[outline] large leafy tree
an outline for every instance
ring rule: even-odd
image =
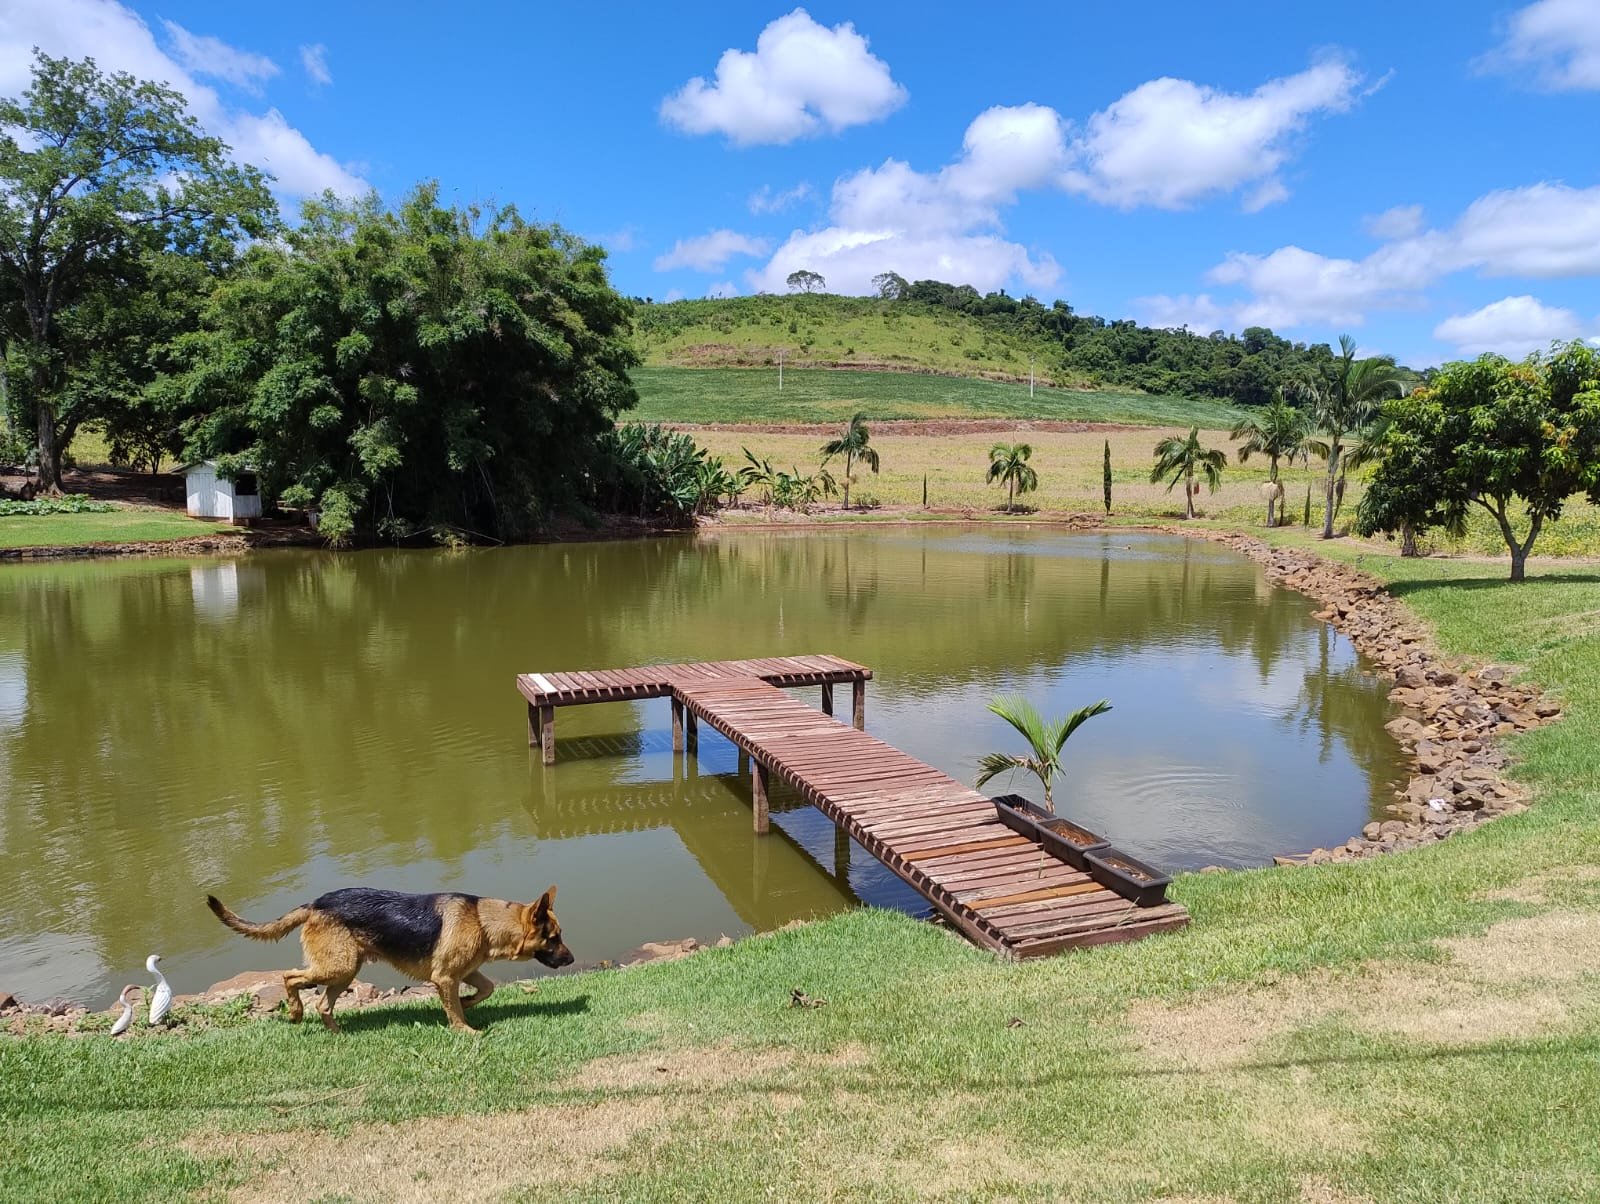
[[[1346,334],[1340,337],[1340,354],[1300,382],[1301,393],[1311,403],[1315,431],[1325,437],[1310,444],[1313,451],[1326,459],[1324,539],[1332,539],[1339,487],[1343,470],[1342,457],[1347,448],[1372,423],[1384,401],[1402,394],[1402,374],[1391,357],[1357,358],[1355,341]]]
[[[1037,473],[1030,463],[1033,448],[1028,443],[995,443],[989,451],[989,464],[986,476],[987,483],[1001,482],[1008,487],[1007,512],[1014,511],[1016,495],[1036,490],[1039,482]]]
[[[1568,497],[1581,493],[1600,505],[1600,352],[1578,341],[1517,364],[1493,355],[1444,367],[1427,385],[1387,405],[1382,457],[1357,513],[1357,530],[1363,534],[1437,525],[1459,530],[1473,505],[1492,515],[1511,556],[1510,580],[1524,580],[1526,560],[1545,523],[1558,520]],[[1520,501],[1524,516],[1513,513]]]
[[[1210,491],[1214,493],[1220,485],[1222,471],[1226,465],[1226,454],[1219,449],[1206,449],[1200,442],[1198,427],[1193,427],[1186,437],[1170,436],[1158,442],[1154,450],[1156,462],[1150,474],[1150,482],[1157,483],[1166,480],[1168,493],[1180,479],[1185,483],[1186,518],[1195,518],[1194,499],[1196,490],[1195,479],[1197,473],[1204,476]]]
[[[980,759],[980,772],[974,787],[980,789],[996,776],[1019,769],[1034,774],[1042,784],[1045,809],[1054,811],[1053,780],[1062,770],[1062,755],[1065,743],[1087,720],[1112,709],[1111,704],[1103,699],[1055,721],[1045,720],[1031,703],[1021,697],[1004,697],[993,700],[988,709],[1011,725],[1027,741],[1029,752],[1023,755],[994,752],[986,754]]]
[[[175,324],[153,309],[152,277],[161,274],[163,257],[175,255],[212,263],[230,263],[241,239],[268,231],[275,208],[259,171],[232,163],[224,143],[203,133],[177,91],[121,73],[103,74],[91,59],[73,61],[36,52],[31,85],[20,99],[0,100],[0,324],[10,405],[34,431],[40,487],[59,491],[62,452],[82,423],[114,413],[154,375],[145,350]]]
[[[503,538],[526,535],[550,507],[592,500],[602,486],[601,437],[637,398],[627,371],[638,362],[630,344],[630,304],[607,283],[603,251],[552,227],[526,223],[510,208],[489,213],[441,207],[435,185],[426,185],[391,212],[373,198],[354,204],[328,198],[306,206],[304,223],[277,245],[255,247],[239,272],[216,292],[187,382],[188,401],[206,414],[190,431],[189,454],[217,456],[225,471],[258,471],[263,491],[287,504],[319,509],[324,532],[338,541],[361,529],[401,535],[420,526],[450,525]]]
[[[1275,526],[1275,504],[1282,500],[1283,490],[1279,480],[1280,460],[1292,464],[1297,460],[1305,461],[1309,456],[1310,424],[1304,412],[1288,403],[1280,391],[1270,405],[1243,418],[1230,432],[1231,439],[1243,440],[1238,449],[1238,462],[1244,465],[1252,454],[1265,455],[1269,461],[1269,488],[1267,492],[1267,527]]]
[[[857,412],[850,420],[839,437],[828,442],[821,448],[824,466],[835,457],[844,456],[846,463],[843,485],[843,509],[849,509],[849,494],[854,461],[859,459],[875,474],[879,471],[880,459],[878,451],[869,445],[870,433],[865,421],[865,413]]]

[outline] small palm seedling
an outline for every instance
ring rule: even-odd
[[[1029,745],[1028,755],[991,752],[980,758],[980,771],[975,786],[980,789],[999,774],[1021,769],[1034,774],[1042,783],[1045,809],[1054,814],[1053,780],[1061,770],[1063,748],[1068,739],[1089,719],[1112,709],[1110,702],[1103,699],[1056,721],[1046,721],[1031,703],[1021,697],[1000,697],[991,702],[988,709],[1011,725]]]

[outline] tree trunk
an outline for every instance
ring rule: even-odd
[[[1335,485],[1341,450],[1336,441],[1329,452],[1328,469],[1325,492],[1325,521],[1322,539],[1333,539],[1334,508],[1335,504]]]
[[[37,404],[37,486],[41,492],[57,495],[61,494],[60,469],[61,452],[56,440],[56,417],[53,406],[41,400]]]
[[[1008,495],[1007,512],[1010,513],[1014,511],[1015,484],[1015,479],[1013,478],[1008,481]]]
[[[849,499],[850,481],[853,459],[852,453],[847,452],[846,476],[844,481],[843,490],[843,509],[847,511],[849,508]]]
[[[1268,495],[1267,506],[1267,515],[1266,526],[1270,529],[1274,527],[1274,505],[1276,501],[1276,489]],[[1274,456],[1271,461],[1271,469],[1269,477],[1269,483],[1276,486],[1278,479],[1278,469],[1277,460]]]
[[[1408,520],[1401,523],[1400,533],[1401,537],[1401,545],[1400,556],[1405,557],[1420,557],[1420,552],[1417,542],[1417,535],[1414,527]]]
[[[1185,519],[1193,519],[1195,516],[1193,501],[1194,494],[1193,489],[1192,469],[1186,476],[1185,480],[1186,512]]]
[[[1525,571],[1526,553],[1520,546],[1513,542],[1510,547],[1511,561],[1510,581],[1517,582],[1525,580]]]

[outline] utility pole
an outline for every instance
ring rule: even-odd
[[[781,393],[783,386],[783,381],[784,349],[779,349],[778,356],[778,391]]]
[[[1035,381],[1034,364],[1034,358],[1030,356],[1030,401],[1034,398]]]

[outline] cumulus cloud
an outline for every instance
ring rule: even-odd
[[[172,52],[178,62],[192,73],[218,78],[259,96],[262,83],[279,73],[279,67],[270,58],[238,49],[214,37],[196,35],[171,20],[164,20],[163,24],[169,36]]]
[[[893,80],[888,65],[870,53],[867,40],[848,21],[830,29],[815,22],[802,7],[769,23],[759,36],[754,52],[729,49],[722,54],[712,80],[696,77],[663,101],[659,112],[664,122],[691,134],[721,133],[737,146],[784,143],[883,119],[906,102],[907,91]]]
[[[1059,266],[1048,254],[1035,255],[1001,236],[1000,208],[1015,202],[1019,191],[1055,184],[1066,158],[1065,125],[1052,109],[1032,104],[988,109],[968,125],[959,157],[937,172],[922,172],[895,158],[839,179],[832,190],[827,227],[793,233],[766,265],[747,274],[749,284],[759,290],[781,292],[790,273],[802,269],[822,273],[833,292],[862,293],[873,292],[872,277],[891,270],[909,279],[935,278],[991,291],[1018,279],[1029,288],[1046,289],[1059,279]]]
[[[17,96],[30,84],[33,46],[54,56],[93,57],[102,70],[126,71],[139,78],[164,82],[185,96],[193,115],[207,131],[229,143],[237,160],[257,165],[276,176],[276,192],[297,197],[329,189],[346,196],[366,191],[366,183],[330,156],[318,150],[274,108],[257,114],[224,103],[214,89],[198,81],[195,72],[162,49],[144,19],[115,0],[9,0],[0,10],[0,95]]]
[[[740,291],[732,281],[723,281],[711,285],[707,291],[707,297],[713,299],[723,299],[738,296]]]
[[[1423,207],[1419,204],[1393,207],[1380,214],[1363,219],[1363,227],[1367,233],[1378,239],[1387,240],[1411,237],[1423,228]]]
[[[1268,81],[1248,95],[1232,94],[1181,79],[1161,78],[1144,83],[1091,117],[1073,147],[1076,162],[1064,175],[1065,186],[1094,200],[1127,209],[1145,205],[1179,210],[1206,198],[1254,185],[1244,204],[1250,212],[1288,197],[1288,188],[1277,175],[1293,151],[1293,141],[1314,114],[1344,112],[1356,102],[1362,79],[1345,61],[1329,58],[1296,75]]]
[[[804,181],[786,190],[774,191],[769,184],[764,186],[748,198],[747,205],[751,213],[761,215],[781,212],[810,198],[814,192],[809,182]]]
[[[1515,12],[1506,23],[1504,41],[1479,62],[1484,69],[1508,72],[1531,72],[1538,85],[1555,90],[1600,90],[1600,6],[1593,0],[1540,0]]]
[[[313,83],[319,86],[326,86],[332,84],[332,77],[326,61],[327,49],[325,45],[319,43],[299,46],[299,53],[302,66],[307,75]]]
[[[1292,244],[1266,254],[1232,252],[1206,275],[1209,283],[1237,287],[1245,297],[1215,302],[1233,326],[1260,325],[1291,327],[1320,321],[1359,326],[1371,310],[1421,305],[1424,291],[1442,277],[1469,270],[1483,277],[1566,278],[1600,275],[1600,185],[1583,190],[1548,182],[1488,193],[1472,202],[1451,227],[1424,230],[1419,207],[1396,208],[1367,223],[1369,232],[1389,231],[1393,236],[1364,259],[1330,257]],[[1176,297],[1143,298],[1150,313],[1187,300]]]
[[[1192,331],[1206,333],[1234,325],[1235,316],[1229,309],[1217,303],[1210,295],[1202,293],[1197,295],[1158,295],[1135,298],[1132,304],[1136,315],[1145,325],[1158,329],[1188,329]]]
[[[1455,345],[1463,354],[1474,355],[1486,352],[1495,352],[1518,359],[1549,345],[1552,341],[1578,338],[1600,329],[1600,321],[1586,323],[1571,309],[1546,306],[1531,295],[1507,296],[1470,313],[1451,316],[1437,325],[1433,332],[1436,338]]]
[[[721,228],[698,237],[678,240],[671,249],[653,262],[657,272],[685,268],[708,272],[719,270],[734,256],[760,256],[771,248],[766,240]]]

